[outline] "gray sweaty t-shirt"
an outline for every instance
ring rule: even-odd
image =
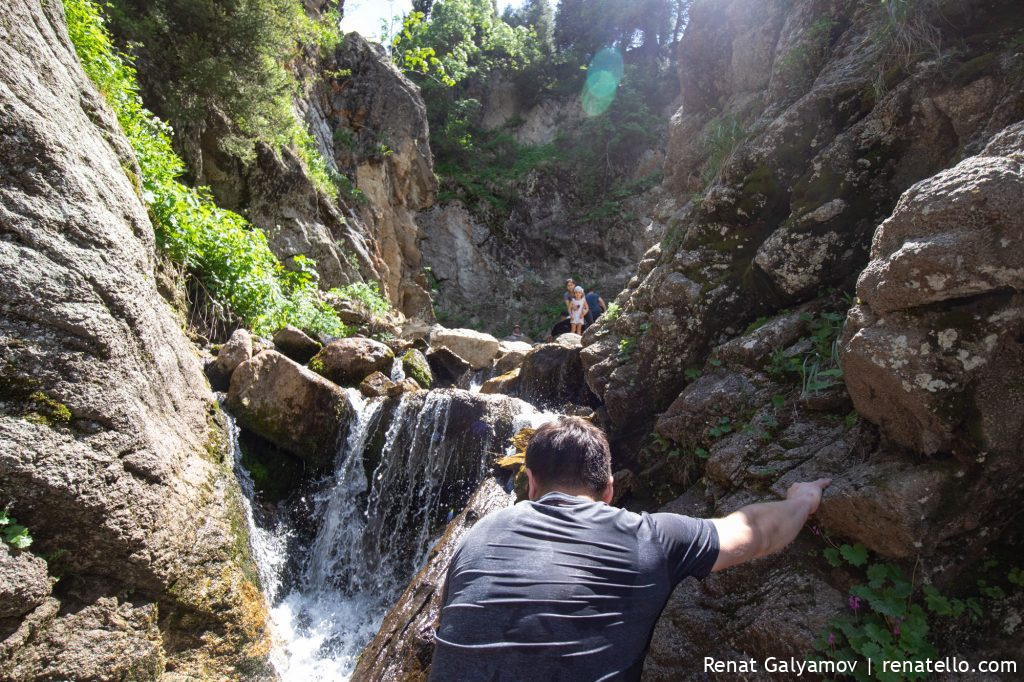
[[[655,623],[674,587],[686,576],[707,577],[720,551],[717,534],[712,522],[674,514],[639,514],[555,491],[534,502],[523,502],[485,517],[470,530],[454,556],[448,573],[430,680],[464,682],[510,680],[638,680]]]

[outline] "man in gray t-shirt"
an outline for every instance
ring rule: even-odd
[[[777,551],[789,544],[820,501],[827,480],[793,484],[785,501],[748,506],[722,519],[702,520],[674,514],[637,514],[610,506],[612,487],[609,446],[602,432],[584,419],[566,417],[538,429],[528,446],[526,458],[530,500],[487,516],[472,528],[451,561],[445,585],[442,611],[430,679],[467,681],[526,680],[639,680],[653,628],[672,590],[685,576],[706,577],[711,572]]]

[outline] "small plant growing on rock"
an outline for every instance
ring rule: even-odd
[[[867,582],[852,586],[849,591],[846,612],[829,621],[829,630],[820,636],[814,647],[827,659],[851,661],[870,659],[872,663],[872,675],[868,675],[866,668],[857,670],[853,676],[858,680],[923,680],[927,675],[923,672],[896,673],[884,671],[882,664],[884,660],[920,661],[937,656],[938,652],[929,637],[931,626],[928,616],[955,617],[966,615],[976,619],[982,611],[976,600],[944,597],[934,586],[926,585],[919,593],[915,588],[913,578],[909,579],[899,567],[890,563],[872,562],[867,549],[861,544],[836,546],[815,527],[813,531],[832,545],[823,552],[825,559],[834,567],[849,566],[863,571]],[[914,601],[915,594],[924,596],[924,607]]]
[[[607,307],[606,311],[602,317],[607,321],[613,321],[618,319],[621,315],[621,306],[615,302],[611,302]]]
[[[620,340],[618,347],[617,359],[623,363],[628,361],[636,351],[636,339],[633,337],[627,337]]]
[[[33,540],[26,527],[17,523],[15,519],[9,516],[7,510],[4,509],[0,511],[0,533],[6,543],[15,548],[21,550],[27,549],[32,544]]]

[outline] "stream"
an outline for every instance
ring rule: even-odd
[[[298,500],[291,499],[272,507],[259,503],[251,477],[243,466],[237,426],[231,421],[236,474],[243,491],[253,554],[269,605],[273,640],[271,661],[283,682],[346,680],[352,675],[359,653],[375,635],[385,615],[415,573],[426,564],[428,552],[488,472],[495,454],[510,454],[509,437],[522,428],[538,426],[558,415],[533,410],[529,405],[500,424],[467,410],[466,401],[486,399],[460,391],[428,391],[404,394],[398,399],[365,398],[354,389],[345,389],[355,416],[341,433],[333,473],[305,487]]]

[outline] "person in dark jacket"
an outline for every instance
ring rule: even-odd
[[[596,291],[592,290],[586,294],[586,299],[589,309],[588,318],[587,322],[588,326],[598,319],[606,310],[606,305],[602,297]]]

